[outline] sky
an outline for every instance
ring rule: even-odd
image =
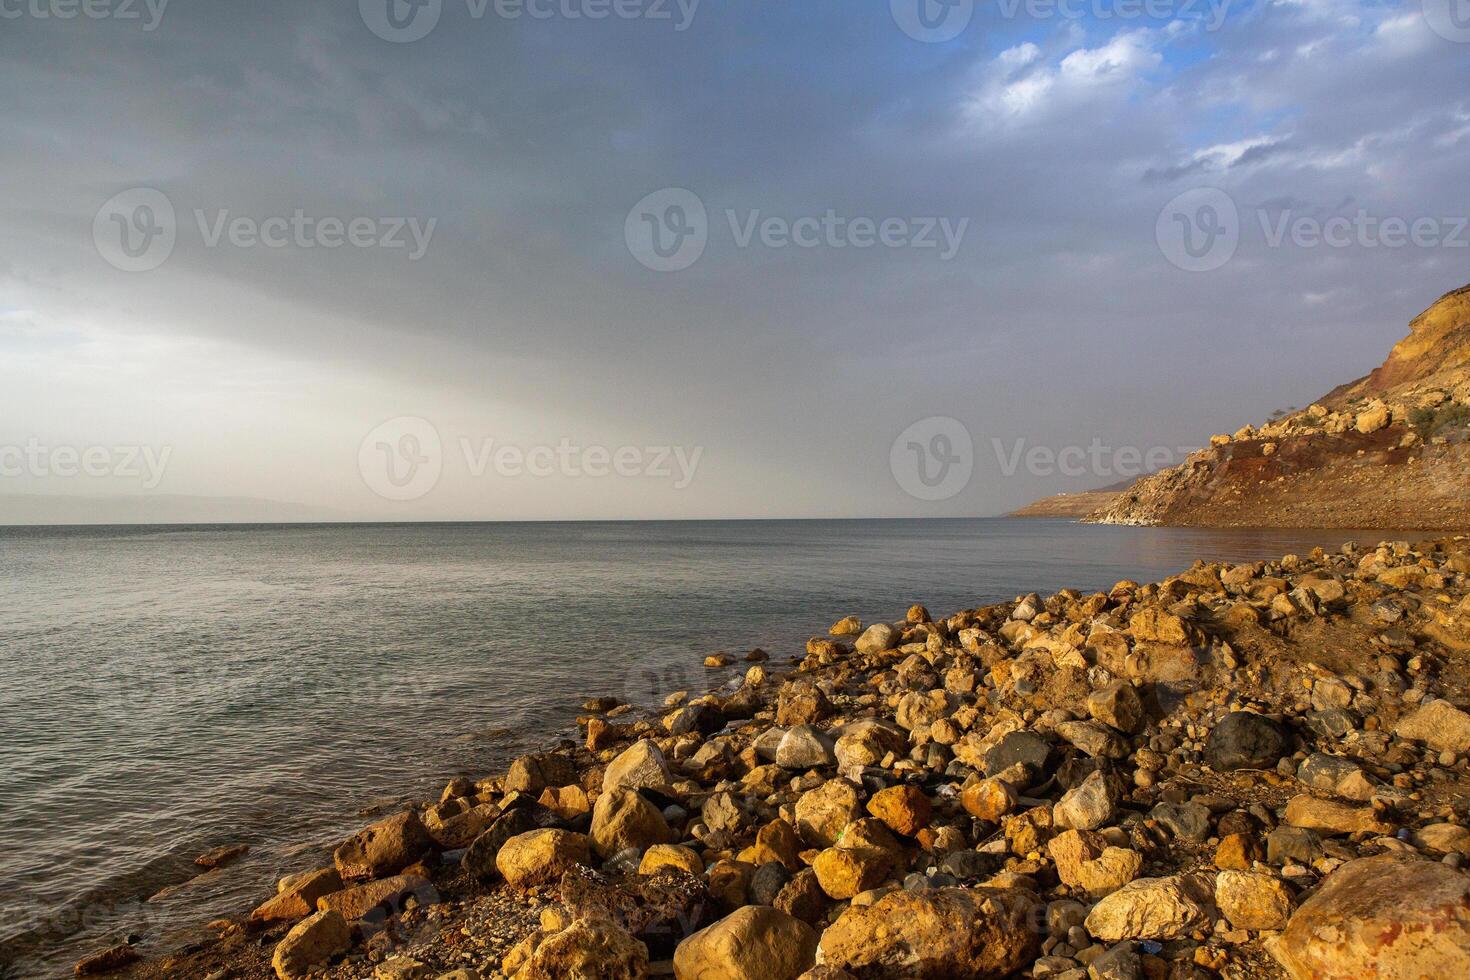
[[[1470,0],[863,0],[331,0],[0,0],[0,500],[0,523],[63,511],[81,518],[248,519],[261,515],[390,520],[978,516],[1002,513],[1040,495],[1103,486],[1177,460],[1212,435],[1299,405],[1377,366],[1417,312],[1470,279]]]

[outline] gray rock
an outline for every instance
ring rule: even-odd
[[[776,898],[793,876],[780,862],[769,862],[762,865],[753,873],[748,890],[751,905],[774,905]]]
[[[781,767],[791,769],[808,769],[834,765],[836,761],[833,741],[823,732],[811,725],[799,725],[786,732],[777,747],[775,761]]]
[[[940,870],[962,881],[973,881],[989,877],[999,870],[1001,862],[999,857],[968,849],[954,852],[947,856],[940,865]]]
[[[891,626],[885,623],[881,623],[871,626],[861,634],[855,643],[855,648],[858,653],[867,654],[885,652],[897,645],[899,638],[898,632]]]
[[[1349,760],[1315,752],[1302,762],[1297,770],[1297,778],[1311,788],[1330,793],[1335,792],[1341,782],[1351,776],[1361,774],[1362,770],[1358,765]]]
[[[1022,730],[1007,735],[985,755],[984,762],[986,776],[993,776],[1019,763],[1029,765],[1038,772],[1044,772],[1052,747],[1048,741],[1033,732]]]
[[[1211,814],[1208,808],[1198,803],[1190,802],[1179,804],[1164,802],[1154,807],[1150,813],[1150,817],[1167,827],[1176,837],[1198,842],[1206,840],[1211,834]]]
[[[1272,769],[1282,757],[1290,753],[1291,735],[1281,724],[1263,716],[1247,712],[1235,712],[1228,715],[1211,730],[1205,749],[1205,761],[1214,771],[1223,772],[1245,769]]]
[[[1273,865],[1279,866],[1289,863],[1297,863],[1309,866],[1324,855],[1320,837],[1313,831],[1301,828],[1284,826],[1274,829],[1267,837],[1267,862]]]
[[[1077,830],[1093,830],[1105,825],[1114,818],[1121,795],[1121,789],[1115,781],[1097,770],[1075,787],[1066,793],[1053,809],[1053,820],[1058,827]]]
[[[1126,757],[1129,751],[1126,742],[1117,731],[1105,725],[1091,721],[1073,721],[1063,723],[1057,726],[1056,731],[1062,737],[1089,756],[1095,758],[1120,759]]]
[[[1132,942],[1124,942],[1113,946],[1095,960],[1088,968],[1088,980],[1142,980],[1143,974],[1142,962]]]
[[[462,865],[469,873],[485,881],[490,881],[500,877],[496,864],[496,859],[505,842],[514,837],[538,829],[538,822],[531,808],[518,808],[502,815],[472,842],[462,858]]]
[[[1356,714],[1349,710],[1341,708],[1330,708],[1308,712],[1304,718],[1308,729],[1315,734],[1327,738],[1343,738],[1357,727],[1359,720]]]

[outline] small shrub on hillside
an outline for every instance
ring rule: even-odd
[[[1410,423],[1421,438],[1427,440],[1451,430],[1470,427],[1470,405],[1449,403],[1437,408],[1417,408],[1410,413]]]

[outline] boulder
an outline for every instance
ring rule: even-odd
[[[1087,916],[1084,926],[1093,937],[1108,942],[1130,939],[1170,940],[1209,924],[1209,914],[1198,882],[1181,876],[1164,878],[1147,878],[1135,880],[1102,899]]]
[[[757,833],[755,843],[740,853],[739,859],[757,866],[763,866],[774,862],[794,871],[802,866],[799,858],[800,842],[793,827],[783,819],[778,818],[763,826]]]
[[[310,916],[293,927],[275,948],[272,958],[272,965],[279,980],[299,980],[349,950],[352,942],[351,932],[347,922],[339,912],[327,910]]]
[[[704,863],[697,852],[688,847],[669,844],[656,844],[649,847],[644,853],[637,872],[642,875],[651,875],[664,868],[671,868],[683,871],[696,877],[704,874]]]
[[[1243,871],[1223,871],[1217,876],[1214,894],[1216,906],[1234,928],[1256,931],[1285,929],[1292,910],[1292,895],[1287,885],[1278,878],[1268,874]]]
[[[895,710],[895,720],[900,727],[910,731],[918,728],[932,725],[941,719],[947,717],[953,708],[953,696],[940,688],[926,692],[910,692],[901,698]]]
[[[406,874],[377,880],[322,896],[317,903],[318,909],[336,911],[349,921],[367,920],[381,921],[402,911],[405,899],[413,895],[421,904],[431,904],[438,901],[438,893],[427,879],[419,875]]]
[[[1062,833],[1049,841],[1047,847],[1062,882],[1070,887],[1081,889],[1094,898],[1100,898],[1116,891],[1136,879],[1143,864],[1143,856],[1136,851],[1112,846],[1099,833],[1073,830]]]
[[[1219,773],[1247,769],[1271,769],[1292,750],[1290,733],[1280,724],[1269,718],[1249,712],[1232,712],[1212,729],[1207,740],[1204,754],[1206,764]]]
[[[221,846],[210,850],[196,857],[194,862],[196,866],[208,870],[213,870],[227,865],[249,853],[250,847],[246,844],[234,844]]]
[[[863,654],[875,654],[887,651],[897,645],[899,638],[898,631],[886,623],[878,623],[869,627],[859,636],[854,645],[857,652]]]
[[[844,768],[877,766],[888,754],[901,755],[908,750],[908,737],[895,726],[882,721],[862,720],[847,726],[835,743],[835,754],[839,765]]]
[[[1352,980],[1370,976],[1386,980],[1416,980],[1470,976],[1470,876],[1442,864],[1386,855],[1351,861],[1334,872],[1319,891],[1297,910],[1272,950],[1293,980]]]
[[[1161,802],[1154,807],[1149,816],[1168,829],[1177,838],[1201,843],[1211,835],[1212,823],[1210,810],[1202,804],[1191,802],[1179,803]]]
[[[1155,607],[1148,607],[1140,610],[1129,617],[1128,632],[1136,641],[1151,642],[1174,645],[1186,645],[1192,643],[1194,632],[1188,623],[1180,617]]]
[[[312,914],[317,910],[317,900],[326,895],[342,890],[344,883],[335,868],[323,868],[284,880],[278,894],[252,911],[250,920],[260,923],[297,920]]]
[[[1259,839],[1254,835],[1242,833],[1234,833],[1223,836],[1216,849],[1214,861],[1217,868],[1227,870],[1249,870],[1258,861],[1266,860],[1267,854]]]
[[[563,873],[578,865],[589,865],[591,861],[587,838],[583,835],[559,829],[541,829],[511,837],[500,849],[495,861],[498,871],[512,887],[523,889],[558,881]]]
[[[778,743],[775,752],[775,763],[785,769],[802,769],[821,768],[835,764],[836,758],[832,741],[825,733],[810,724],[803,724],[786,731]]]
[[[702,821],[710,831],[734,834],[738,834],[749,825],[750,819],[735,796],[727,792],[720,792],[712,795],[703,804],[700,815]]]
[[[670,958],[679,942],[712,921],[716,913],[716,903],[702,881],[683,871],[665,867],[650,875],[627,875],[605,874],[583,867],[576,867],[562,875],[558,893],[562,906],[572,918],[610,917],[646,946],[651,959],[660,960]]]
[[[1356,416],[1355,427],[1358,432],[1367,435],[1375,433],[1387,427],[1391,423],[1392,414],[1389,406],[1380,400],[1375,400]]]
[[[1446,823],[1437,823],[1420,828],[1414,835],[1415,842],[1418,846],[1444,854],[1457,854],[1470,858],[1470,830],[1463,826]]]
[[[1372,806],[1358,806],[1320,799],[1305,794],[1294,797],[1288,801],[1283,822],[1290,826],[1330,834],[1373,833],[1380,834],[1392,833],[1394,827],[1380,820]]]
[[[812,869],[823,892],[835,900],[847,900],[882,883],[888,876],[892,866],[889,854],[877,848],[867,847],[833,847],[821,851],[812,862]]]
[[[1136,733],[1141,727],[1146,717],[1143,703],[1135,688],[1126,682],[1116,682],[1091,693],[1087,698],[1086,703],[1089,715],[1094,719],[1113,728],[1126,733]]]
[[[673,962],[676,980],[794,980],[813,965],[818,936],[809,925],[775,908],[764,906],[746,906],[684,940],[675,951]]]
[[[1095,771],[1063,796],[1053,807],[1053,822],[1055,826],[1066,829],[1093,830],[1105,825],[1113,819],[1121,798],[1121,788],[1116,780],[1099,771]]]
[[[810,846],[829,847],[833,845],[849,822],[861,818],[862,810],[858,790],[853,784],[843,779],[832,779],[801,796],[794,809],[799,834]]]
[[[546,788],[568,785],[577,781],[576,767],[568,758],[552,753],[537,753],[517,758],[511,765],[505,780],[504,787],[507,792],[520,792],[536,798]]]
[[[870,906],[851,906],[821,935],[820,955],[824,965],[850,972],[854,977],[899,980],[986,980],[1005,977],[1032,963],[1039,951],[1039,936],[1032,923],[1039,912],[1037,900],[1028,892],[1018,889],[974,889],[945,888],[925,891],[893,891]]]
[[[984,754],[984,767],[986,776],[994,776],[1005,771],[1018,763],[1027,765],[1038,772],[1044,772],[1053,747],[1047,740],[1032,732],[1022,730],[1009,733],[997,744]]]
[[[806,868],[796,874],[782,887],[773,904],[778,909],[802,921],[815,926],[821,923],[831,903],[820,884],[815,871],[811,868]]]
[[[1057,734],[1092,758],[1121,759],[1127,756],[1129,752],[1127,743],[1117,731],[1106,725],[1091,721],[1072,721],[1056,725]]]
[[[434,847],[431,837],[417,814],[411,810],[394,815],[368,827],[349,838],[334,850],[335,866],[344,881],[364,880],[395,875],[419,860]]]
[[[998,778],[990,778],[972,783],[964,787],[961,793],[961,803],[965,811],[972,816],[991,822],[998,822],[1015,810],[1019,802],[1019,796],[1010,784]]]
[[[639,790],[644,788],[667,790],[675,780],[663,754],[653,741],[645,739],[637,742],[617,756],[607,767],[603,775],[602,788],[604,793],[619,789]]]
[[[653,845],[672,842],[672,833],[661,811],[637,792],[622,789],[601,794],[594,805],[590,834],[592,847],[601,858],[607,859],[625,848],[635,848],[641,851]]]
[[[1436,700],[1425,704],[1399,721],[1393,731],[1400,738],[1426,743],[1431,748],[1439,752],[1470,753],[1470,715],[1444,700]]]
[[[481,804],[427,826],[430,836],[438,847],[447,850],[455,850],[467,847],[489,827],[499,816],[498,808],[489,803]]]
[[[876,793],[868,802],[867,812],[883,822],[892,832],[911,837],[930,824],[933,814],[933,805],[920,787],[912,785],[901,785],[887,788]]]
[[[541,940],[525,964],[515,976],[515,980],[566,980],[571,977],[580,980],[642,980],[649,976],[649,955],[647,947],[614,922],[604,917],[590,916],[578,919],[565,929]]]
[[[139,961],[144,957],[129,943],[120,943],[83,958],[74,965],[74,975],[78,977],[112,973]]]
[[[815,724],[833,714],[833,706],[824,693],[813,685],[805,685],[782,694],[778,700],[776,711],[776,725],[784,727]]]
[[[473,840],[461,861],[462,865],[469,873],[482,880],[491,881],[499,875],[496,861],[499,851],[509,839],[539,828],[534,815],[528,808],[517,808],[502,815],[493,822],[488,829]]]

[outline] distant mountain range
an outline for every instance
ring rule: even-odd
[[[349,517],[326,508],[250,497],[216,497],[142,493],[134,495],[64,495],[0,494],[0,526],[142,524],[276,523],[341,521]]]
[[[1410,334],[1394,348],[1383,365],[1365,377],[1341,386],[1305,410],[1211,438],[1210,445],[1174,467],[1141,478],[1127,486],[1049,497],[1014,513],[1021,517],[1075,517],[1091,523],[1137,525],[1371,528],[1470,530],[1470,285],[1444,295],[1410,324]]]

